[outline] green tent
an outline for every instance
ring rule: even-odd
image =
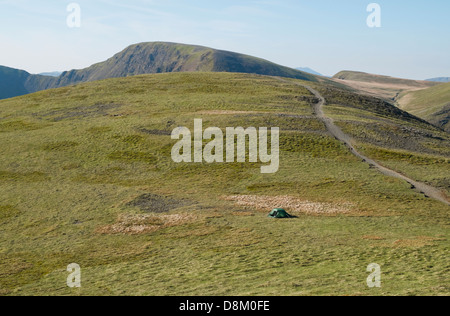
[[[268,217],[280,219],[285,218],[294,218],[294,217],[287,213],[284,209],[279,208],[277,209],[272,210],[268,216]]]

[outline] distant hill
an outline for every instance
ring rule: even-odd
[[[383,84],[404,85],[412,87],[416,87],[420,88],[432,86],[436,84],[426,81],[404,79],[387,76],[372,74],[362,72],[348,71],[342,71],[335,75],[333,78],[342,80],[346,80],[366,82],[376,83]]]
[[[86,82],[145,74],[180,72],[229,72],[255,74],[299,79],[309,81],[319,81],[315,76],[307,73],[273,63],[266,60],[246,55],[199,46],[171,43],[154,42],[136,44],[129,47],[105,61],[80,70],[73,70],[64,72],[58,77],[39,76],[11,69],[0,72],[0,89],[3,93],[0,98],[6,98],[17,96],[50,88],[56,88]]]
[[[419,90],[429,88],[439,84],[440,83],[435,82],[415,80],[404,79],[386,76],[370,74],[369,73],[350,71],[341,71],[332,78],[337,82],[345,84],[362,93],[378,97],[390,101],[395,101],[401,92]]]
[[[58,77],[63,73],[61,72],[44,72],[46,73],[41,73],[38,75],[47,76],[54,77]]]
[[[450,77],[441,77],[437,78],[428,79],[425,81],[437,82],[441,82],[445,83],[450,82]]]
[[[450,85],[440,82],[429,81],[411,80],[351,71],[344,71],[335,75],[333,79],[337,82],[343,83],[361,93],[371,95],[389,101],[404,110],[433,124],[450,132]]]
[[[251,56],[199,46],[159,42],[153,43],[142,43],[131,46],[104,62],[96,64],[86,69],[64,72],[58,79],[56,86],[62,86],[80,82],[86,82],[110,78],[124,77],[143,74],[182,72],[230,72],[256,74],[293,78],[311,81],[318,81],[315,77],[309,74],[278,65],[268,61]]]
[[[40,75],[32,75],[25,71],[2,66],[0,66],[0,99],[4,99],[26,94],[35,92],[46,89],[54,85],[54,78]]]
[[[445,83],[424,90],[408,92],[403,94],[399,97],[398,102],[400,108],[428,121],[450,132],[450,83]]]
[[[311,74],[320,76],[324,76],[322,74],[308,67],[300,67],[295,69],[298,70]]]
[[[16,95],[21,95],[26,94],[30,92],[25,87],[25,83],[27,79],[30,74],[24,71],[19,70],[0,66],[0,97],[1,99],[12,97]]]

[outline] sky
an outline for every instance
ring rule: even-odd
[[[288,0],[131,0],[0,0],[0,65],[22,69],[32,73],[36,73],[84,68],[107,59],[132,44],[141,42],[164,41],[199,45],[257,56],[290,67],[309,67],[325,75],[333,75],[342,70],[353,70],[413,79],[425,79],[450,75],[450,1],[444,0]],[[367,6],[374,1],[381,6],[381,28],[370,28],[367,24]],[[76,3],[81,7],[80,27],[70,28],[67,23],[68,12],[66,7],[71,3]]]

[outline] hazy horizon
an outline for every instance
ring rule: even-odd
[[[391,3],[385,0],[376,2],[381,6],[381,28],[368,28],[366,21],[370,13],[365,10],[371,1],[349,0],[344,3],[329,0],[309,1],[214,1],[196,0],[188,4],[179,0],[158,1],[154,0],[132,0],[124,4],[116,0],[81,1],[0,0],[0,24],[5,31],[0,36],[4,48],[0,53],[0,65],[21,69],[33,73],[51,72],[85,68],[93,64],[104,61],[133,43],[162,41],[199,45],[251,55],[293,68],[308,67],[324,75],[331,76],[343,70],[350,70],[411,79],[425,79],[450,76],[450,61],[448,57],[450,42],[446,39],[450,30],[446,16],[450,9],[450,3],[436,0],[426,2],[417,0],[400,3]],[[73,2],[79,4],[81,11],[81,28],[70,28],[67,24],[67,5]]]

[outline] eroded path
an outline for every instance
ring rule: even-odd
[[[387,176],[394,177],[405,181],[411,184],[412,188],[429,197],[450,205],[450,200],[442,191],[436,188],[414,180],[393,170],[383,166],[374,160],[367,157],[356,150],[352,143],[351,137],[343,132],[334,122],[333,120],[325,115],[323,108],[327,101],[321,96],[319,92],[306,85],[301,85],[312,93],[320,101],[314,105],[314,111],[316,116],[325,124],[328,131],[338,140],[344,143],[354,155],[358,157]]]

